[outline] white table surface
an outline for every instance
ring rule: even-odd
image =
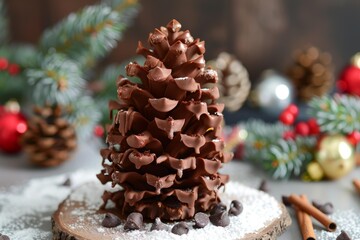
[[[221,172],[228,173],[233,181],[239,181],[251,187],[257,188],[262,179],[266,178],[269,184],[270,194],[280,200],[282,195],[287,195],[291,193],[307,194],[310,199],[316,199],[324,201],[331,201],[337,210],[346,210],[351,209],[360,210],[360,197],[354,190],[351,181],[355,176],[360,178],[360,168],[358,168],[349,175],[337,181],[307,182],[302,182],[297,180],[283,181],[275,181],[265,176],[263,172],[246,163],[234,160],[226,165]],[[101,158],[99,154],[100,145],[95,143],[91,143],[80,146],[69,161],[60,167],[47,169],[35,168],[28,163],[25,156],[21,154],[13,156],[0,155],[0,188],[21,184],[30,179],[68,173],[80,169],[100,169]],[[279,238],[280,240],[301,239],[296,221],[293,216],[293,225]],[[50,222],[47,230],[51,231]]]

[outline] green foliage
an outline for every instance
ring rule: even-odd
[[[34,101],[37,105],[52,104],[56,104],[65,105],[70,103],[76,101],[82,92],[86,81],[82,77],[82,72],[77,63],[72,60],[66,58],[65,55],[50,51],[45,57],[40,56],[39,63],[39,67],[26,70],[26,74],[29,83],[33,88],[33,97]]]
[[[315,98],[309,103],[310,109],[311,114],[316,118],[322,132],[333,133],[338,133],[347,134],[352,132],[356,130],[360,132],[360,98],[355,96],[343,95],[336,95],[333,97],[327,96],[319,98]]]
[[[283,137],[284,132],[289,131],[293,131],[293,129],[280,123],[270,124],[265,123],[259,120],[250,120],[241,126],[249,133],[245,141],[245,158],[250,161],[255,163],[262,168],[276,179],[287,179],[293,176],[300,176],[304,171],[306,166],[313,158],[313,152],[316,140],[314,137],[298,137],[294,140],[284,140]]]
[[[70,14],[67,18],[57,24],[56,26],[51,29],[46,31],[40,41],[40,48],[45,52],[54,47],[57,51],[65,54],[71,58],[85,66],[93,66],[97,58],[104,56],[106,53],[116,45],[116,41],[120,38],[120,32],[122,28],[119,14],[113,11],[110,7],[109,7],[102,4],[94,6],[89,6],[78,12]]]

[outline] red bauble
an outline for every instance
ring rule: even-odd
[[[348,135],[347,138],[350,143],[354,145],[357,145],[360,141],[360,132],[356,131],[354,131]]]
[[[310,127],[304,122],[300,122],[296,125],[295,130],[296,134],[300,135],[301,136],[308,136],[310,132]]]
[[[287,125],[291,125],[294,123],[295,119],[295,116],[290,112],[288,111],[284,111],[280,114],[279,119],[283,124]]]
[[[8,68],[8,70],[9,74],[15,76],[13,75],[18,75],[20,72],[20,66],[16,64],[10,64]]]
[[[349,65],[343,70],[337,83],[337,86],[341,93],[351,94],[355,95],[360,96],[360,68],[354,65]]]
[[[7,59],[5,58],[0,57],[0,70],[4,70],[7,69],[8,65],[9,64]]]
[[[290,113],[294,115],[295,119],[298,115],[299,111],[298,107],[294,104],[290,104],[284,111],[290,112]]]
[[[104,135],[104,127],[100,125],[96,125],[94,129],[94,133],[96,137],[103,137]]]
[[[3,111],[0,115],[0,151],[8,153],[15,153],[21,150],[20,140],[21,136],[27,129],[27,125],[25,117],[20,113],[16,113]]]
[[[318,124],[316,119],[314,118],[312,118],[308,120],[307,123],[309,127],[309,133],[312,135],[316,135],[320,133],[320,128]]]

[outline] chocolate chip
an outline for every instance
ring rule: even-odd
[[[340,235],[335,239],[337,240],[351,240],[351,239],[346,232],[342,230]]]
[[[118,226],[122,223],[121,222],[120,218],[115,215],[111,213],[106,213],[106,214],[102,222],[102,226],[108,228],[113,228]]]
[[[196,213],[194,217],[195,223],[195,227],[198,228],[202,228],[206,226],[209,222],[209,218],[208,214],[202,213],[204,212],[199,212],[197,213]]]
[[[226,227],[227,226],[230,224],[230,219],[228,214],[227,211],[221,211],[223,212],[219,212],[210,216],[210,220],[213,225],[218,226]]]
[[[189,232],[189,228],[188,226],[185,222],[181,222],[177,224],[173,226],[173,227],[171,231],[173,233],[179,235],[187,234]]]
[[[243,205],[237,200],[233,200],[230,205],[229,211],[229,215],[232,215],[237,216],[241,214],[243,210]]]
[[[222,212],[227,210],[226,204],[225,206],[223,203],[219,203],[217,204],[211,209],[210,214],[211,215],[218,214],[216,213]]]
[[[169,229],[169,227],[167,225],[162,222],[160,218],[156,218],[154,223],[152,225],[150,230],[152,231],[157,230],[161,230],[168,231]]]
[[[143,224],[143,218],[142,214],[137,212],[132,212],[127,218],[127,220],[124,226],[124,229],[127,230],[138,230],[142,228]]]
[[[287,196],[282,196],[282,201],[284,205],[288,207],[292,205],[290,201],[289,202],[289,197]]]
[[[62,186],[69,187],[72,185],[71,179],[69,178],[68,178],[63,182]]]
[[[267,181],[263,179],[260,184],[258,189],[261,191],[265,192],[269,192],[268,182]]]
[[[0,240],[10,240],[10,238],[8,236],[4,235],[3,236],[0,232]]]
[[[317,201],[312,201],[313,206],[315,207],[325,214],[332,214],[334,211],[334,207],[332,203],[328,202],[323,204]]]

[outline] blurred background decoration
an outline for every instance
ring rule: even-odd
[[[355,53],[359,52],[360,32],[350,27],[360,20],[360,2],[354,0],[344,1],[330,0],[301,1],[269,0],[228,0],[224,1],[206,0],[191,1],[141,0],[87,0],[71,1],[49,0],[0,0],[0,71],[0,140],[12,139],[0,145],[0,150],[9,153],[21,151],[20,138],[32,162],[41,166],[54,166],[65,162],[66,158],[53,158],[49,149],[54,147],[57,154],[72,151],[75,146],[94,136],[104,138],[109,121],[108,100],[116,98],[116,80],[119,74],[125,75],[124,67],[130,61],[143,62],[134,54],[138,41],[156,26],[175,18],[201,39],[206,41],[206,60],[219,74],[220,101],[225,103],[226,130],[224,137],[228,144],[227,148],[235,152],[238,159],[244,158],[256,164],[277,179],[296,177],[311,181],[339,177],[331,174],[346,165],[345,174],[353,169],[359,154],[356,149],[360,140],[360,55]],[[338,151],[324,146],[323,142],[331,142]],[[326,154],[337,155],[331,162],[325,158]],[[18,103],[23,111],[13,109],[14,101]],[[53,139],[61,139],[57,145]],[[130,78],[134,82],[139,80]]]

